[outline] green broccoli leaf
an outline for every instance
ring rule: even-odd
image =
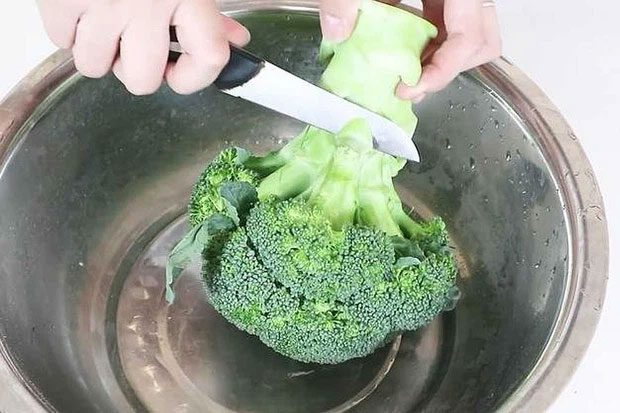
[[[224,200],[227,214],[234,222],[238,226],[243,223],[249,211],[258,200],[258,195],[255,187],[247,182],[239,181],[229,182],[223,184],[220,190],[220,194]]]
[[[176,281],[186,267],[194,260],[200,258],[203,251],[208,245],[213,236],[221,232],[233,230],[236,226],[232,218],[222,214],[214,214],[204,222],[193,227],[173,249],[168,257],[165,270],[166,274],[166,299],[168,303],[172,303],[175,297],[173,286]]]
[[[392,236],[391,238],[394,248],[397,257],[411,257],[423,260],[425,257],[424,253],[418,244],[402,237],[398,236]]]
[[[394,265],[394,268],[398,270],[399,269],[411,267],[416,266],[421,264],[421,260],[417,258],[409,256],[407,257],[399,257]]]

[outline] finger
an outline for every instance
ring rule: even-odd
[[[105,3],[99,3],[82,16],[77,26],[73,48],[74,63],[78,71],[83,75],[87,77],[98,78],[103,76],[109,71],[118,52],[118,46],[124,22],[116,17],[113,8],[107,7]]]
[[[227,16],[222,15],[222,22],[225,34],[229,42],[239,47],[242,47],[249,43],[251,37],[249,31],[241,24],[235,20]]]
[[[173,24],[176,28],[179,44],[184,51],[179,58],[176,63],[169,65],[166,71],[166,80],[170,87],[178,93],[189,94],[204,88],[213,82],[229,59],[230,53],[229,42],[223,29],[224,23],[213,1],[199,0],[187,0],[179,5],[173,17]]]
[[[460,35],[448,36],[448,38],[432,57],[430,63],[424,66],[421,77],[416,85],[411,87],[401,83],[397,89],[397,95],[402,98],[407,99],[411,99],[419,95],[438,91],[445,87],[449,82],[455,78],[477,50],[477,47],[473,46],[469,43],[468,39]]]
[[[416,86],[399,84],[396,91],[397,96],[406,99],[420,99],[426,94],[441,90],[457,76],[461,71],[465,70],[472,58],[478,54],[484,44],[484,34],[482,28],[482,16],[480,3],[476,0],[446,0],[444,7],[444,20],[448,34],[446,39],[430,58],[430,62],[423,67],[422,74]]]
[[[360,0],[321,0],[320,5],[320,19],[323,36],[328,40],[338,42],[342,41],[349,37],[355,26],[357,18]]]
[[[134,95],[144,95],[153,93],[158,89],[162,82],[168,57],[170,40],[169,33],[170,10],[162,9],[141,14],[129,21],[121,36],[120,49],[120,62],[115,64],[114,70],[127,89]]]
[[[484,37],[484,44],[480,51],[472,58],[466,68],[469,69],[488,62],[501,56],[502,48],[501,33],[496,11],[494,7],[485,7],[482,11],[482,21]]]
[[[37,2],[44,26],[51,41],[58,47],[64,49],[69,49],[74,45],[76,27],[81,14],[86,8],[86,2],[82,0],[73,2],[64,8],[59,8],[55,0],[39,0]]]

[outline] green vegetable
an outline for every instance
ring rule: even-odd
[[[454,305],[456,268],[446,243],[436,252],[421,249],[420,243],[412,243],[411,250],[424,251],[417,257],[398,257],[391,237],[382,231],[364,226],[348,225],[341,231],[334,230],[322,210],[311,206],[300,198],[284,201],[273,198],[259,203],[249,214],[246,226],[234,231],[222,250],[220,266],[204,273],[210,300],[216,310],[239,328],[257,336],[266,344],[281,354],[304,362],[337,363],[369,354],[399,331],[417,329],[433,319],[443,310]],[[432,235],[434,226],[443,229],[433,237],[446,239],[441,220],[436,219],[419,226]]]
[[[389,5],[369,0],[363,0],[361,6],[356,26],[350,38],[343,42],[335,44],[324,40],[321,45],[320,58],[329,63],[320,81],[321,86],[334,93],[391,119],[412,135],[417,124],[417,118],[412,111],[410,102],[402,100],[394,95],[395,88],[401,79],[407,84],[415,85],[420,77],[421,69],[420,57],[428,41],[437,35],[437,29],[429,22],[413,14]]]
[[[225,200],[220,194],[220,189],[223,184],[230,181],[239,181],[254,184],[258,183],[257,177],[254,173],[243,166],[243,162],[249,157],[249,153],[243,149],[235,148],[230,148],[221,152],[215,160],[210,163],[199,178],[194,187],[189,205],[189,217],[191,226],[195,226],[201,223],[210,216],[216,213],[224,213],[228,209]]]
[[[202,252],[204,278],[209,300],[217,311],[239,328],[257,336],[277,352],[303,362],[336,363],[369,354],[401,331],[419,329],[443,311],[453,307],[458,294],[455,284],[457,271],[445,226],[440,217],[424,222],[415,221],[404,210],[392,181],[406,162],[375,150],[369,126],[362,120],[353,120],[336,135],[310,127],[278,151],[260,157],[237,148],[226,149],[206,169],[195,186],[189,209],[192,229],[172,252],[167,267],[167,279],[170,286],[197,251]],[[323,86],[384,114],[410,128],[416,125],[409,103],[393,99],[393,89],[400,77],[411,80],[420,75],[410,71],[412,62],[419,67],[419,54],[433,32],[429,24],[412,15],[379,3],[364,2],[356,30],[350,40],[335,46],[323,45],[323,55],[332,57],[322,81]],[[359,71],[350,71],[350,65],[365,62]],[[384,50],[395,46],[389,42],[396,42],[394,56]],[[169,287],[166,298],[171,301],[174,295]]]

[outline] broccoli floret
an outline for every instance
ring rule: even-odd
[[[223,248],[219,268],[212,267],[205,274],[210,301],[221,314],[240,329],[256,335],[266,344],[284,355],[304,362],[335,363],[366,355],[385,343],[395,332],[419,328],[437,315],[450,302],[455,276],[455,267],[450,255],[433,255],[403,267],[395,250],[392,238],[383,231],[362,226],[347,225],[342,231],[333,230],[326,216],[302,199],[282,201],[273,198],[260,203],[250,211],[245,227],[236,229]],[[205,263],[212,259],[205,254]]]
[[[221,152],[216,159],[211,162],[203,172],[197,181],[191,195],[189,205],[189,219],[192,226],[198,225],[211,215],[218,213],[224,213],[226,208],[225,203],[220,194],[220,190],[223,184],[227,182],[240,181],[255,185],[259,182],[256,173],[243,165],[243,161],[249,156],[244,151],[237,148],[228,148]]]

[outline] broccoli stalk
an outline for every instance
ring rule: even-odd
[[[280,199],[298,197],[319,208],[328,218],[334,228],[338,230],[349,224],[358,224],[380,229],[390,235],[404,236],[408,238],[415,237],[423,231],[422,227],[404,212],[400,198],[393,185],[392,180],[404,165],[405,161],[380,152],[373,149],[373,141],[370,129],[365,121],[358,119],[350,122],[336,136],[311,127],[307,129],[280,151],[267,155],[262,163],[261,158],[253,157],[245,166],[259,176],[264,176],[266,171],[271,172],[261,180],[258,189],[258,195],[261,200],[274,196]],[[279,159],[275,169],[273,159]],[[266,163],[271,169],[265,168]]]

